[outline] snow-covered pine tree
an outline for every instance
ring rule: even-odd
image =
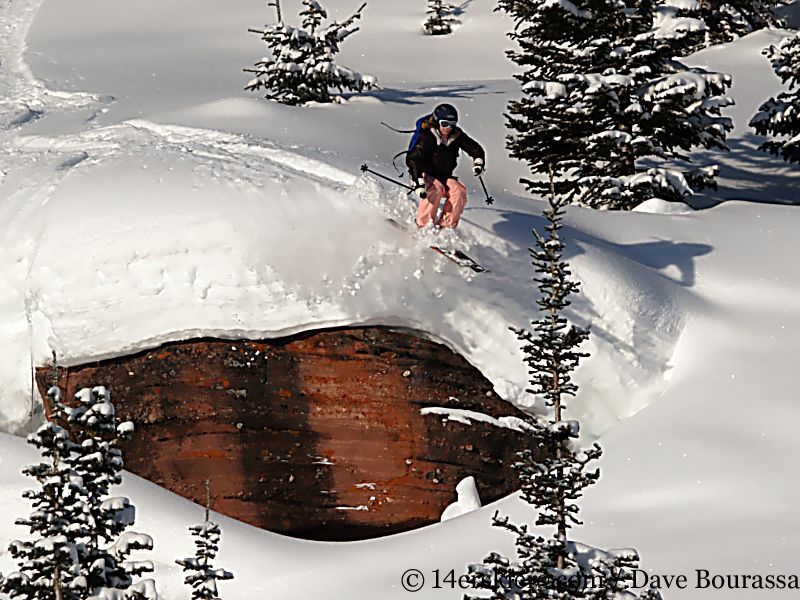
[[[355,25],[367,3],[362,4],[349,18],[342,22],[332,21],[323,26],[323,21],[329,17],[317,0],[303,0],[304,11],[299,12],[302,19],[301,27],[295,27],[282,22],[266,26],[263,30],[252,29],[248,31],[259,34],[272,55],[263,58],[245,72],[255,73],[244,89],[250,91],[265,89],[266,98],[290,105],[301,105],[311,102],[330,103],[337,98],[332,90],[345,91],[361,91],[378,86],[375,78],[335,64],[335,56],[340,50],[341,42],[360,29]]]
[[[800,34],[793,35],[778,46],[772,46],[764,52],[771,60],[773,69],[784,84],[789,83],[789,89],[768,100],[760,106],[759,111],[749,123],[759,134],[772,137],[760,145],[760,149],[774,155],[780,156],[786,161],[800,163]]]
[[[589,330],[568,323],[562,312],[570,303],[569,296],[579,290],[579,284],[571,279],[569,267],[562,257],[564,245],[559,235],[563,206],[551,188],[550,203],[544,214],[547,220],[546,237],[535,231],[536,247],[530,250],[539,291],[536,302],[541,316],[533,321],[533,332],[523,329],[514,330],[520,340],[531,378],[529,392],[541,397],[552,412],[547,424],[532,420],[528,425],[529,447],[519,452],[514,467],[518,472],[523,500],[539,510],[536,526],[554,526],[554,536],[548,539],[529,532],[527,526],[518,526],[496,513],[492,523],[515,534],[518,560],[513,562],[493,552],[482,564],[470,566],[472,588],[493,592],[490,598],[508,598],[510,593],[524,599],[552,598],[571,599],[575,591],[567,588],[559,578],[574,576],[579,567],[569,549],[567,534],[569,528],[579,523],[577,501],[585,488],[599,479],[599,471],[586,471],[587,464],[600,456],[601,450],[597,444],[583,451],[575,449],[572,442],[578,435],[578,422],[563,420],[564,399],[577,393],[577,386],[572,380],[572,372],[586,355],[577,349],[588,338]],[[546,458],[536,460],[533,449],[544,449]]]
[[[216,556],[221,535],[221,529],[217,523],[210,521],[210,502],[209,483],[207,479],[206,484],[206,503],[205,518],[203,522],[189,528],[192,534],[196,548],[195,556],[176,560],[176,563],[182,566],[184,570],[189,572],[184,581],[188,585],[192,587],[192,600],[218,600],[217,581],[233,579],[233,574],[222,568],[215,568],[212,563]]]
[[[71,459],[74,447],[67,430],[57,423],[65,421],[65,411],[58,388],[52,387],[48,393],[52,408],[49,420],[28,437],[28,442],[40,450],[43,461],[24,468],[23,473],[37,480],[41,486],[37,489],[24,491],[22,496],[32,501],[33,511],[29,517],[17,519],[15,523],[28,527],[32,539],[13,541],[9,547],[10,554],[17,561],[19,569],[0,582],[0,591],[12,599],[39,600],[78,600],[86,597],[86,581],[80,574],[79,554],[82,548],[81,540],[87,535],[89,527],[84,508],[85,489],[81,476],[74,470]]]
[[[515,467],[519,474],[523,500],[540,510],[536,525],[553,525],[556,529],[557,550],[562,554],[555,557],[558,568],[564,568],[567,558],[567,531],[573,524],[579,524],[577,500],[585,489],[599,478],[599,471],[585,472],[587,464],[601,455],[600,446],[596,445],[583,451],[574,451],[572,444],[579,434],[579,422],[563,420],[566,398],[577,393],[577,386],[571,378],[581,359],[589,355],[577,349],[588,339],[589,330],[567,322],[562,312],[570,305],[570,296],[579,291],[579,284],[572,279],[568,263],[563,260],[564,244],[559,234],[564,208],[551,187],[549,204],[544,213],[547,223],[544,236],[535,231],[536,247],[530,250],[539,292],[536,302],[541,317],[532,321],[533,332],[523,329],[515,330],[520,341],[531,378],[529,392],[543,398],[546,406],[552,408],[552,417],[546,425],[537,424],[533,432],[536,445],[554,452],[555,456],[536,461],[531,449],[522,450]]]
[[[720,115],[720,109],[733,102],[723,94],[730,82],[728,75],[687,68],[672,58],[697,44],[703,33],[702,22],[683,15],[678,26],[665,30],[654,25],[664,15],[652,0],[581,0],[560,2],[499,0],[499,8],[509,13],[518,25],[510,35],[519,45],[519,50],[509,52],[509,58],[527,70],[516,76],[522,84],[523,99],[509,102],[508,126],[514,131],[507,139],[511,155],[527,162],[534,176],[521,182],[541,197],[549,193],[548,171],[553,173],[555,193],[571,202],[596,208],[629,209],[652,197],[678,201],[704,186],[714,187],[715,167],[693,168],[687,153],[694,147],[725,148],[725,136],[733,123]]]
[[[537,526],[553,526],[554,536],[549,539],[530,531],[527,525],[517,525],[495,513],[492,524],[515,534],[517,561],[492,553],[480,564],[469,565],[471,587],[491,595],[465,596],[475,600],[479,598],[533,600],[545,598],[561,600],[615,598],[617,593],[630,589],[630,571],[634,552],[606,553],[587,567],[577,560],[578,550],[568,539],[568,529],[580,524],[578,500],[586,488],[599,480],[599,470],[588,471],[589,463],[601,456],[601,449],[597,444],[581,449],[576,443],[580,428],[577,421],[563,419],[566,397],[577,395],[578,387],[571,377],[580,360],[589,355],[578,350],[588,337],[589,330],[567,322],[562,312],[570,305],[570,296],[579,291],[579,284],[572,279],[568,263],[563,258],[564,244],[559,234],[565,201],[557,198],[551,170],[549,204],[544,213],[547,223],[544,236],[535,231],[536,247],[530,250],[539,292],[536,302],[540,316],[532,321],[533,331],[516,329],[529,370],[531,387],[528,391],[542,398],[552,412],[547,423],[531,420],[527,425],[530,446],[517,454],[518,459],[514,466],[519,475],[522,500],[538,509]],[[544,450],[545,459],[537,459],[533,449]],[[605,575],[614,576],[605,582]]]
[[[132,434],[134,428],[132,422],[117,423],[114,404],[106,387],[82,388],[75,396],[77,406],[65,409],[76,442],[74,468],[84,481],[86,511],[89,521],[90,529],[80,556],[81,570],[92,597],[107,600],[132,600],[156,598],[154,581],[147,579],[135,582],[134,578],[154,570],[152,562],[130,560],[131,553],[137,550],[150,550],[153,546],[152,537],[126,530],[135,522],[135,508],[126,497],[110,497],[111,488],[122,482],[123,459],[120,443]]]
[[[496,512],[493,518],[493,525],[505,528],[516,536],[516,544],[517,560],[511,560],[495,552],[490,553],[482,563],[469,565],[470,588],[482,591],[481,596],[464,595],[465,599],[474,600],[481,598],[493,600],[505,600],[512,598],[523,600],[538,600],[544,598],[560,600],[569,600],[573,597],[567,587],[558,584],[557,578],[560,573],[566,573],[566,569],[558,569],[557,564],[558,557],[564,555],[556,539],[543,537],[529,532],[527,525],[517,525],[509,521],[508,517],[501,517]],[[484,595],[489,590],[490,596]]]
[[[594,551],[587,561],[593,577],[587,579],[587,585],[583,592],[583,597],[587,600],[608,600],[623,597],[628,593],[634,582],[633,575],[635,570],[639,569],[639,555],[634,549],[620,549],[605,551]],[[661,594],[656,589],[648,588],[639,595],[640,600],[661,600]]]
[[[786,4],[785,0],[700,0],[698,10],[699,17],[705,22],[707,34],[706,39],[707,44],[716,44],[728,42],[747,33],[770,26],[775,27],[780,27],[785,25],[784,21],[776,15],[775,9]]]
[[[427,18],[423,26],[424,32],[429,35],[444,35],[452,33],[452,27],[459,22],[455,16],[455,6],[442,0],[428,0]]]

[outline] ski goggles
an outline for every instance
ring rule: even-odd
[[[446,120],[440,120],[438,121],[440,126],[446,128],[452,128],[456,127],[457,121],[453,120],[448,120],[444,119]]]

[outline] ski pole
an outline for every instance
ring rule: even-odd
[[[415,188],[411,186],[407,185],[402,182],[384,175],[380,173],[369,168],[367,164],[363,164],[361,167],[361,172],[368,172],[378,177],[402,187],[410,192],[414,192]],[[422,197],[425,198],[424,191]]]
[[[361,167],[361,172],[368,172],[374,175],[387,181],[391,182],[404,188],[410,191],[414,191],[414,188],[399,181],[384,175],[380,173],[369,168],[367,164],[363,164]]]
[[[490,205],[494,203],[494,199],[489,194],[486,187],[481,175],[477,175],[480,181],[483,188],[483,190],[486,196],[486,201],[485,199],[486,204]]]

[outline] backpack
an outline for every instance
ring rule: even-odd
[[[400,152],[395,155],[392,160],[392,164],[397,171],[402,172],[397,167],[395,163],[396,159],[401,156],[408,153],[413,150],[422,132],[422,124],[432,117],[431,113],[418,118],[415,124],[415,128],[412,130],[399,130],[383,122],[380,122],[387,127],[399,133],[413,133],[409,143],[408,149]]]
[[[415,128],[408,147],[406,153],[411,151],[415,146],[421,134],[422,130],[422,124],[429,119],[432,115],[426,115],[421,117],[417,120],[415,124]]]

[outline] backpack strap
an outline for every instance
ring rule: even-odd
[[[398,168],[396,164],[396,159],[403,155],[408,154],[409,150],[405,150],[396,154],[392,159],[392,164],[395,169],[401,176],[403,175],[403,171],[399,169]]]
[[[417,130],[415,129],[405,130],[401,130],[394,127],[390,125],[385,122],[381,121],[380,124],[386,127],[395,132],[400,133],[413,133]]]

